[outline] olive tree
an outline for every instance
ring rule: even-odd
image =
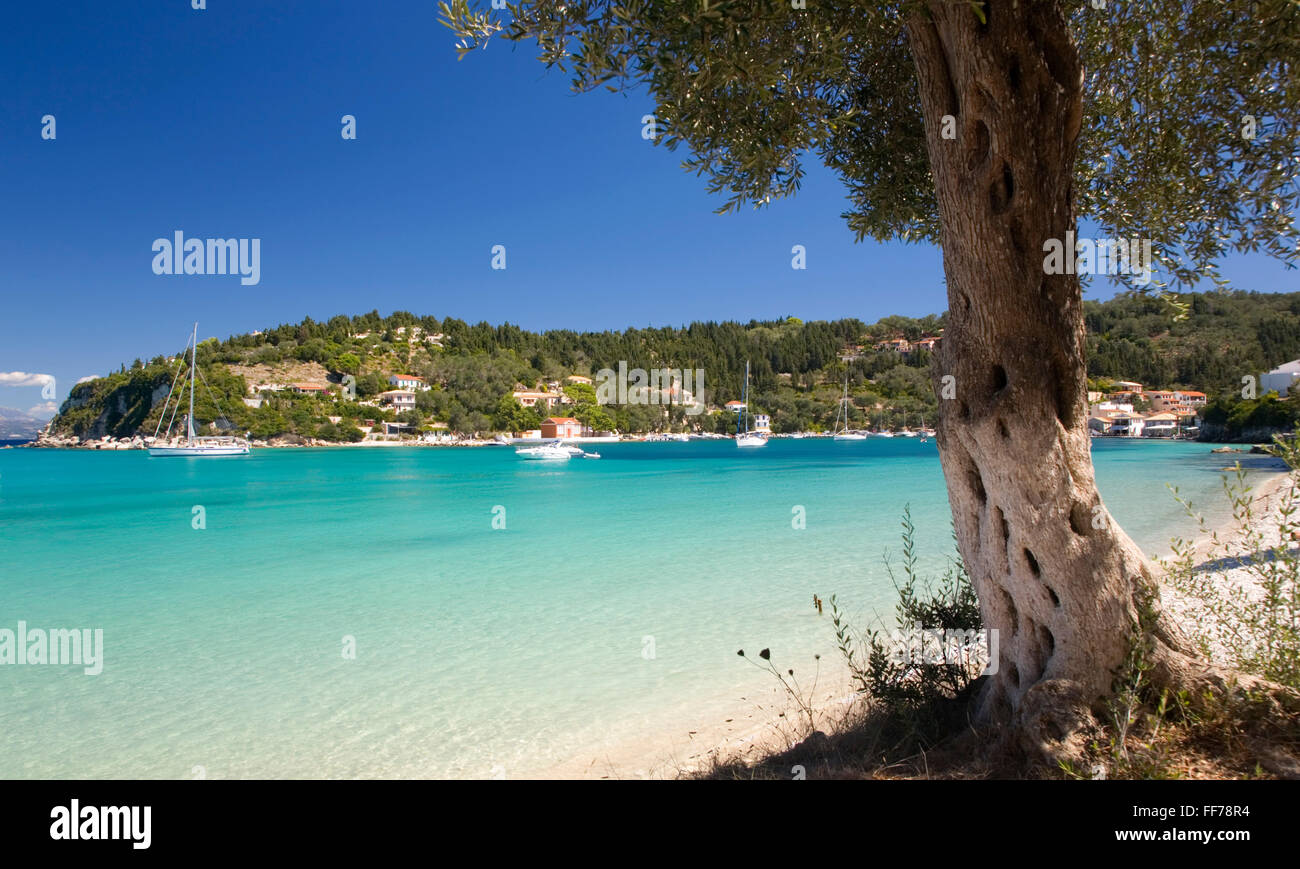
[[[463,55],[495,38],[536,41],[540,61],[569,75],[574,90],[643,88],[652,100],[655,143],[689,152],[683,164],[726,198],[719,211],[768,204],[798,192],[806,159],[819,159],[844,179],[850,206],[844,217],[858,237],[935,243],[942,249],[949,305],[946,330],[937,351],[938,443],[960,549],[977,592],[985,625],[1000,631],[1000,667],[983,692],[979,712],[1036,751],[1067,754],[1090,708],[1106,697],[1137,625],[1150,645],[1155,681],[1199,691],[1229,677],[1196,659],[1175,624],[1147,608],[1157,576],[1153,566],[1107,513],[1095,484],[1089,443],[1080,271],[1096,271],[1095,252],[1072,244],[1081,217],[1094,221],[1104,237],[1149,242],[1155,279],[1147,284],[1141,243],[1110,249],[1107,280],[1174,288],[1218,275],[1217,266],[1232,251],[1262,251],[1291,263],[1298,257],[1293,215],[1299,194],[1296,125],[1300,94],[1300,7],[1295,0],[930,0],[926,2],[819,2],[815,0],[543,0],[499,5],[454,0],[440,7]]]

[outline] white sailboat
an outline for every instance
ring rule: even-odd
[[[217,457],[247,455],[251,450],[250,444],[243,438],[233,436],[197,437],[194,422],[194,397],[197,373],[197,322],[195,324],[188,348],[191,353],[190,365],[189,410],[185,418],[185,437],[172,437],[171,431],[180,402],[175,390],[180,374],[179,366],[153,437],[146,440],[149,455],[155,457]],[[159,436],[168,408],[175,396],[177,400],[169,420],[165,438],[160,441]]]
[[[880,415],[880,423],[874,436],[885,438],[894,438],[894,433],[884,427],[883,420],[883,409]]]
[[[737,447],[759,447],[767,445],[767,438],[762,434],[748,430],[748,399],[747,395],[749,375],[749,364],[747,360],[744,387],[742,394],[742,410],[737,423],[737,432],[735,440]]]
[[[846,374],[844,385],[844,393],[839,406],[833,428],[832,434],[833,440],[842,442],[867,440],[865,434],[848,430],[849,403],[848,390],[848,379]],[[841,415],[843,419],[843,427],[841,430]]]

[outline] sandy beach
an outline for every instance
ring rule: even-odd
[[[1294,508],[1292,488],[1300,483],[1291,473],[1277,472],[1253,484],[1251,492],[1252,531],[1261,535],[1251,546],[1245,541],[1246,533],[1233,519],[1223,522],[1195,540],[1192,550],[1193,570],[1199,581],[1227,594],[1240,595],[1243,599],[1256,600],[1263,594],[1257,569],[1250,566],[1251,558],[1259,548],[1272,550],[1292,541],[1282,541],[1279,529],[1285,509]],[[1209,636],[1209,657],[1218,664],[1229,666],[1233,664],[1230,649],[1241,642],[1239,627],[1213,614],[1203,601],[1166,581],[1161,586],[1161,605],[1172,614],[1190,637]],[[1171,556],[1161,561],[1166,564],[1173,560]]]
[[[740,699],[723,712],[701,717],[692,725],[639,738],[614,741],[590,749],[541,773],[545,778],[648,779],[672,779],[710,766],[717,760],[756,759],[792,747],[808,734],[804,713],[773,679],[771,686]],[[827,732],[843,721],[856,704],[866,702],[850,685],[848,669],[839,658],[823,660],[822,686],[812,702],[816,728]],[[1282,499],[1294,479],[1282,469],[1274,471],[1260,469],[1251,472],[1253,514],[1267,526],[1275,525]],[[1195,563],[1199,569],[1212,569],[1212,558],[1221,558],[1225,551],[1239,553],[1237,528],[1230,519],[1211,527],[1195,541]],[[1203,606],[1166,584],[1161,587],[1161,602],[1188,628],[1207,617]],[[1216,568],[1218,582],[1230,585],[1248,583],[1252,579],[1247,567]],[[1275,533],[1267,545],[1277,545]]]

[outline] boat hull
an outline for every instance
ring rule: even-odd
[[[567,461],[573,456],[566,448],[530,448],[516,451],[516,455],[521,459],[535,461]]]
[[[177,445],[171,446],[152,446],[148,448],[149,455],[155,457],[222,457],[248,455],[252,451],[247,444],[223,444],[210,446]]]

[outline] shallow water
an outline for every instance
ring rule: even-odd
[[[723,711],[770,678],[736,658],[736,649],[770,647],[784,668],[836,657],[829,616],[817,617],[810,598],[836,593],[859,625],[892,614],[893,592],[883,557],[898,554],[901,510],[910,503],[922,568],[938,572],[954,552],[945,490],[934,444],[899,438],[858,442],[783,439],[749,452],[724,442],[599,445],[601,461],[523,462],[507,448],[262,450],[236,459],[150,459],[145,453],[0,449],[0,628],[102,628],[106,658],[98,677],[71,666],[0,666],[0,777],[515,777],[551,768],[589,747],[683,725]],[[1203,443],[1093,441],[1099,485],[1110,511],[1147,552],[1165,551],[1171,535],[1194,530],[1164,486],[1171,481],[1216,519],[1225,513],[1218,469],[1234,457],[1211,455]],[[804,510],[806,529],[791,527],[796,506]],[[343,657],[347,636],[355,639],[356,659]],[[199,506],[207,527],[195,529]]]

